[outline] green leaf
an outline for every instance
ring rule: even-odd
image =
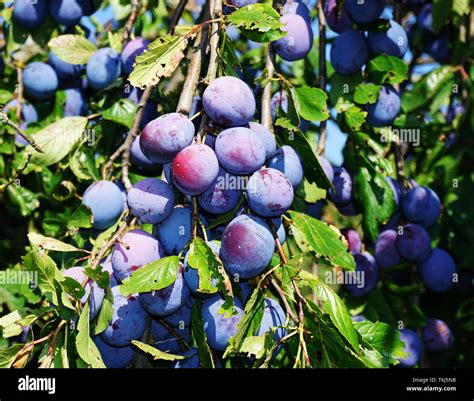
[[[292,231],[297,242],[303,252],[313,251],[316,256],[332,266],[338,266],[351,271],[355,271],[355,262],[348,249],[348,246],[338,229],[324,222],[299,212],[289,211],[292,220],[291,225]]]
[[[199,284],[198,292],[210,294],[217,292],[217,288],[212,283],[212,278],[213,276],[217,278],[218,272],[218,258],[206,242],[198,237],[191,242],[187,256],[188,260],[188,265],[192,268],[198,270]]]
[[[258,359],[262,358],[265,353],[266,337],[266,333],[261,336],[251,336],[244,338],[244,339],[240,347],[239,352],[245,354],[250,357],[254,357]]]
[[[460,16],[469,14],[470,8],[469,0],[452,0],[452,10]]]
[[[191,326],[192,336],[197,346],[198,351],[199,359],[201,363],[204,368],[215,368],[213,356],[209,346],[207,342],[207,339],[202,318],[202,314],[201,310],[202,306],[202,301],[198,299],[192,307],[191,316]]]
[[[101,178],[97,168],[95,164],[94,153],[91,147],[80,146],[75,152],[73,156],[69,159],[69,166],[71,170],[74,174],[79,180],[89,181],[93,180],[98,182]]]
[[[29,240],[31,244],[43,249],[62,252],[84,252],[84,251],[72,245],[63,242],[54,238],[46,237],[42,235],[37,233],[32,232],[27,235]]]
[[[154,360],[163,360],[170,361],[181,360],[185,358],[185,357],[181,355],[177,355],[161,351],[158,349],[148,344],[146,344],[136,340],[132,340],[132,342],[130,342],[144,352],[153,356]]]
[[[44,153],[37,152],[29,145],[25,150],[32,153],[31,162],[38,165],[44,166],[48,166],[56,163],[63,159],[81,140],[88,122],[88,119],[84,117],[66,117],[49,125],[33,135],[34,141],[40,146]]]
[[[432,24],[434,33],[439,33],[440,31],[449,21],[450,14],[453,7],[453,0],[433,0],[432,11]]]
[[[331,103],[335,106],[341,99],[346,101],[351,100],[351,96],[355,91],[357,87],[362,81],[362,76],[360,73],[351,75],[342,75],[335,73],[330,77],[329,81],[331,88],[329,92],[329,96]]]
[[[367,112],[358,107],[354,105],[352,105],[344,111],[344,118],[345,122],[350,129],[355,132],[361,129],[362,125],[366,122]]]
[[[114,300],[113,294],[110,287],[106,287],[105,290],[105,295],[103,300],[95,329],[95,335],[97,335],[104,331],[108,327],[109,323],[112,319],[113,315],[113,307],[112,307]]]
[[[89,321],[90,317],[90,312],[89,303],[87,302],[84,306],[78,321],[77,328],[78,333],[76,337],[76,349],[81,359],[89,365],[94,368],[104,368],[106,367],[103,362],[99,351],[97,347],[90,337]]]
[[[121,295],[127,296],[131,294],[159,290],[172,284],[176,279],[180,262],[178,256],[168,256],[148,264],[135,271],[131,276],[124,280],[120,288]]]
[[[327,94],[321,89],[304,86],[293,89],[293,97],[298,115],[307,120],[318,122],[327,120],[329,117],[329,111],[327,107]]]
[[[381,87],[380,85],[376,85],[372,83],[368,83],[366,84],[362,84],[358,85],[354,94],[354,101],[359,104],[372,104],[376,102],[378,98]]]
[[[93,218],[91,210],[85,205],[81,204],[78,209],[76,209],[66,223],[68,228],[91,228],[93,225]]]
[[[148,50],[136,57],[134,68],[129,77],[129,82],[134,86],[143,89],[148,86],[152,85],[156,85],[161,78],[171,76],[184,57],[184,50],[187,46],[189,39],[193,38],[196,34],[195,26],[181,26],[176,29],[174,35],[167,34],[157,39],[148,46]]]
[[[12,337],[17,336],[22,333],[23,328],[31,324],[39,318],[40,314],[38,313],[34,315],[29,315],[24,318],[20,315],[18,311],[14,311],[10,313],[1,317],[0,320],[1,337],[6,339]]]
[[[84,37],[79,35],[68,34],[66,35],[61,35],[54,38],[49,41],[48,45],[52,52],[58,56],[61,60],[73,65],[82,65],[87,63],[89,59],[97,50],[95,45]]]
[[[24,344],[15,344],[7,348],[3,349],[0,350],[0,368],[5,369],[9,369],[15,360],[16,356],[20,350],[24,347]]]
[[[131,128],[137,109],[137,106],[129,99],[121,99],[116,102],[109,108],[102,112],[102,117],[106,120],[112,121],[119,124],[126,126],[127,128]]]
[[[397,57],[384,54],[382,54],[370,60],[368,65],[368,69],[370,80],[378,84],[390,83],[391,84],[398,84],[404,81],[408,76],[408,65],[402,60]]]

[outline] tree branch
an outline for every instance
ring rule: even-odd
[[[179,22],[180,19],[184,11],[187,4],[188,0],[180,0],[173,14],[173,15],[168,32],[171,34],[174,34],[174,31]]]
[[[326,21],[324,13],[324,0],[319,0],[317,4],[318,19],[319,25],[319,88],[326,92],[327,75],[326,66]],[[323,155],[325,150],[326,141],[327,135],[327,121],[320,121],[320,134],[317,149],[317,155]]]
[[[39,145],[38,145],[25,133],[23,131],[18,125],[9,119],[6,113],[2,112],[0,112],[0,123],[11,127],[12,128],[39,153],[44,153],[44,152]]]
[[[217,60],[218,55],[219,37],[219,28],[221,21],[213,21],[211,26],[210,49],[210,53],[208,71],[205,80],[206,84],[210,83],[216,78],[218,65]],[[212,20],[214,20],[222,15],[222,0],[210,0],[210,15]]]
[[[141,6],[141,1],[139,0],[132,0],[131,3],[131,11],[127,21],[125,25],[124,30],[122,36],[122,41],[125,43],[129,41],[130,40],[131,32],[135,23],[135,22],[138,17]]]
[[[267,73],[267,78],[268,80],[264,88],[261,101],[261,121],[262,125],[268,129],[273,132],[273,121],[271,113],[272,81],[275,69],[274,64],[275,58],[273,50],[271,44],[268,44],[266,48],[266,62],[265,69]]]

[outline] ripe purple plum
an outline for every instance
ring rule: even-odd
[[[329,180],[331,183],[334,179],[334,170],[331,164],[325,157],[321,156],[317,156],[321,166]]]
[[[266,159],[269,159],[275,152],[276,148],[276,144],[275,137],[266,127],[261,124],[254,122],[250,122],[249,125],[250,129],[258,135],[264,146],[266,155]]]
[[[190,296],[182,307],[175,312],[171,314],[164,317],[163,320],[167,323],[173,327],[181,328],[188,327],[191,322],[191,316],[192,308],[195,302],[194,298]],[[183,274],[186,276],[186,273]],[[187,285],[187,280],[186,283]]]
[[[82,203],[90,208],[92,212],[95,228],[101,230],[107,229],[115,223],[124,210],[124,204],[122,192],[117,185],[109,181],[105,181],[101,180],[89,186],[84,193]]]
[[[160,243],[153,235],[141,230],[136,229],[128,232],[122,237],[122,241],[116,243],[112,252],[112,265],[114,273],[118,280],[123,281],[135,271],[142,267],[163,257],[164,253]],[[128,250],[123,244],[127,244]]]
[[[54,96],[59,84],[58,77],[54,69],[48,64],[41,62],[34,62],[27,65],[23,72],[23,82],[26,95],[34,99],[41,100],[48,100]]]
[[[441,204],[439,198],[435,192],[429,188],[419,186],[408,191],[403,198],[403,211],[406,217],[410,222],[418,224],[424,227],[429,227],[433,225],[441,214]]]
[[[402,59],[408,49],[408,37],[403,27],[393,20],[389,21],[390,26],[388,30],[370,32],[368,36],[368,41],[370,50],[374,55],[382,54],[386,54],[400,58]]]
[[[330,189],[328,194],[330,199],[337,207],[348,205],[352,200],[352,179],[350,175],[346,169],[342,167],[334,167],[334,177],[333,182],[334,190]]]
[[[92,55],[89,60],[86,67],[86,73],[89,85],[95,90],[99,91],[104,89],[111,85],[116,80],[121,76],[121,66],[120,55],[116,50],[109,47],[101,48]]]
[[[337,33],[341,33],[347,30],[352,28],[352,22],[346,12],[343,6],[338,7],[337,0],[329,0],[326,4],[325,15],[327,24],[333,31]]]
[[[84,65],[74,65],[61,60],[55,53],[51,52],[49,54],[49,58],[48,62],[52,67],[55,71],[60,81],[69,81],[78,78],[84,70]]]
[[[445,292],[454,286],[453,277],[457,269],[454,261],[450,255],[445,251],[436,247],[427,258],[420,264],[419,269],[421,278],[426,287],[435,292],[440,293]]]
[[[203,94],[202,101],[203,107],[209,118],[217,124],[223,127],[233,127],[246,125],[254,116],[256,108],[256,104],[254,94],[247,84],[238,78],[229,76],[224,76],[216,79],[207,87]]]
[[[229,343],[229,339],[237,333],[237,326],[243,314],[243,309],[240,303],[237,299],[234,299],[234,303],[237,314],[227,317],[225,313],[223,314],[217,313],[224,302],[219,296],[217,296],[203,302],[202,307],[202,316],[204,324],[204,328],[209,345],[215,350],[220,351],[224,351]]]
[[[356,230],[348,228],[341,230],[341,234],[344,236],[348,243],[349,247],[349,251],[353,254],[357,254],[361,252],[362,246],[362,241],[359,234]]]
[[[66,98],[63,113],[63,117],[74,116],[83,116],[87,114],[87,102],[86,98],[81,90],[72,88],[73,89],[66,89],[65,92]]]
[[[45,19],[47,12],[47,0],[38,0],[34,1],[28,0],[15,0],[13,10],[13,16],[14,20],[20,23],[23,27],[31,29],[38,27]]]
[[[191,210],[187,207],[175,206],[170,216],[165,220],[156,226],[156,233],[167,255],[179,254],[186,244],[191,238]]]
[[[120,292],[120,286],[116,286],[111,289],[115,301],[112,303],[113,315],[111,321],[109,321],[108,326],[100,335],[101,339],[111,346],[120,347],[130,346],[132,340],[137,340],[142,337],[148,324],[149,317],[146,312],[141,306],[136,295],[131,295],[125,298]]]
[[[250,207],[254,212],[263,217],[279,217],[290,208],[294,198],[294,192],[292,184],[285,174],[273,168],[262,168],[251,176],[248,182],[246,194]]]
[[[443,321],[439,319],[428,319],[427,324],[423,330],[423,338],[426,349],[436,352],[444,351],[452,345],[454,341],[454,337],[448,325]]]
[[[131,161],[135,164],[141,169],[145,171],[152,172],[156,172],[159,168],[159,164],[155,163],[148,159],[142,151],[139,143],[140,139],[140,135],[134,139],[131,149],[130,153]]]
[[[250,174],[258,170],[265,163],[266,153],[263,142],[255,132],[245,127],[229,128],[221,132],[218,136],[215,143],[215,152],[220,163],[223,168],[231,173],[239,175],[245,175]]]
[[[445,63],[449,60],[450,54],[450,49],[449,38],[446,33],[442,33],[432,39],[428,45],[427,52],[433,57],[435,61],[441,64]]]
[[[49,7],[49,11],[54,20],[59,24],[67,26],[72,26],[77,24],[90,8],[89,0],[50,0],[48,3]]]
[[[344,7],[348,15],[354,22],[359,23],[369,23],[377,20],[381,14],[385,6],[386,2],[385,0],[372,0],[368,1],[352,0],[344,0]]]
[[[363,65],[367,63],[369,56],[369,49],[365,36],[360,32],[350,29],[340,34],[334,41],[331,47],[330,58],[332,64],[337,73],[344,75],[351,75],[360,71]]]
[[[405,358],[399,358],[399,366],[405,368],[409,368],[413,367],[417,365],[421,359],[424,351],[423,342],[415,331],[406,328],[401,330],[400,331],[400,339],[405,345],[404,351],[408,354]]]
[[[273,42],[273,46],[277,54],[283,59],[287,61],[293,61],[305,58],[311,49],[313,44],[313,34],[310,21],[298,14],[285,14],[280,18],[280,22],[285,26],[281,29],[286,32],[285,36]]]
[[[132,361],[135,354],[134,349],[130,346],[121,347],[117,347],[111,346],[102,340],[99,336],[95,336],[93,340],[99,351],[101,355],[103,361],[106,367],[112,369],[117,369],[126,368]]]
[[[427,258],[431,251],[431,240],[429,234],[422,226],[414,224],[406,224],[397,234],[396,247],[399,254],[406,260],[417,262],[421,261]]]
[[[361,297],[366,295],[372,291],[376,286],[379,278],[378,266],[374,257],[366,252],[353,255],[356,265],[356,271],[349,274],[351,278],[351,282],[346,283],[345,286],[346,290],[354,297]]]
[[[219,163],[215,153],[211,148],[203,144],[193,144],[180,151],[173,160],[171,171],[171,175],[173,183],[181,192],[187,195],[198,195],[204,192],[212,186],[218,175],[219,171]]]
[[[219,168],[219,173],[213,185],[198,197],[199,205],[207,212],[213,214],[223,214],[228,212],[235,208],[239,203],[242,197],[242,191],[239,187],[239,182],[238,177],[232,175],[221,168]]]
[[[401,201],[403,197],[403,192],[401,187],[397,180],[393,178],[389,177],[385,177],[385,179],[389,185],[393,193],[394,197],[394,199],[397,210],[399,209]]]
[[[290,146],[284,145],[276,150],[273,156],[268,162],[267,166],[274,169],[278,170],[287,176],[290,181],[292,185],[295,189],[302,182],[303,178],[303,168],[302,163],[300,157],[296,151]]]
[[[121,58],[122,66],[123,70],[126,75],[130,75],[133,70],[133,66],[135,62],[136,57],[144,52],[150,43],[149,41],[141,37],[137,37],[126,44],[122,51]]]
[[[274,335],[274,341],[277,342],[278,341],[287,334],[287,330],[283,327],[286,321],[286,315],[278,302],[273,299],[269,298],[265,298],[264,303],[263,316],[258,330],[256,335],[260,336],[269,331],[272,327],[277,328]]]
[[[192,292],[193,294],[202,295],[207,295],[199,291],[199,277],[198,270],[189,266],[188,261],[188,253],[187,253],[184,260],[184,278],[186,283]],[[220,249],[220,245],[214,242],[208,242],[209,246],[216,256],[219,256]],[[217,284],[218,280],[215,278],[211,278],[212,286],[217,289]]]
[[[186,359],[181,360],[177,360],[173,366],[173,368],[178,369],[178,368],[187,369],[194,369],[199,368],[201,367],[201,363],[199,357],[197,348],[193,347],[183,353],[183,355]]]
[[[397,236],[398,236],[396,231],[390,229],[384,231],[379,234],[375,246],[375,250],[374,255],[378,263],[381,268],[387,268],[392,267],[400,263],[402,259],[400,255],[397,250],[396,244]]]
[[[170,285],[162,289],[146,293],[139,293],[139,300],[143,308],[149,313],[155,316],[164,316],[172,314],[182,308],[190,295],[190,291],[184,280],[183,274],[184,268],[182,263],[179,263],[178,273],[174,282]]]
[[[175,200],[175,196],[171,187],[165,182],[156,178],[147,178],[138,182],[132,187],[127,196],[127,203],[132,213],[135,217],[139,218],[142,223],[151,224],[157,224],[169,217],[173,210]]]
[[[368,105],[367,109],[368,115],[368,122],[375,127],[382,127],[391,125],[400,112],[400,108],[401,106],[399,93],[390,85],[385,85],[381,87],[376,103]]]
[[[240,279],[246,279],[254,277],[264,271],[272,259],[275,247],[273,236],[267,224],[261,219],[256,217],[243,214],[233,219],[226,228],[223,234],[221,243],[220,256],[226,270],[234,276]]]

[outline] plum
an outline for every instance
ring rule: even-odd
[[[333,180],[334,192],[331,188],[328,193],[329,197],[334,204],[339,207],[344,206],[348,204],[352,201],[352,179],[350,175],[346,169],[342,167],[334,167],[334,178]]]
[[[388,30],[384,31],[378,31],[370,32],[368,36],[368,42],[370,51],[375,55],[382,54],[386,54],[400,58],[402,59],[408,49],[408,37],[403,27],[393,20],[389,21],[390,26]]]
[[[63,113],[63,117],[74,116],[83,116],[87,114],[87,102],[86,98],[81,90],[72,88],[73,89],[66,89],[65,92],[66,97],[65,102]]]
[[[185,368],[195,369],[201,367],[201,365],[199,357],[197,348],[193,347],[183,353],[183,356],[187,359],[181,360],[177,360],[173,366],[173,368],[180,368],[187,369]]]
[[[134,139],[131,149],[130,155],[131,161],[144,171],[155,172],[159,169],[159,164],[155,163],[148,159],[142,151],[139,143],[140,139],[140,135]]]
[[[269,160],[267,166],[274,169],[278,170],[286,175],[295,189],[302,182],[303,178],[303,168],[302,163],[300,157],[296,151],[290,146],[284,145],[276,150],[272,157]]]
[[[133,215],[138,218],[142,223],[151,224],[157,224],[169,217],[173,210],[175,200],[175,196],[171,187],[165,182],[159,179],[153,178],[147,178],[136,183],[130,190],[127,196],[127,202]]]
[[[376,127],[383,127],[392,124],[395,119],[399,114],[401,105],[399,93],[391,85],[385,85],[381,87],[377,101],[373,104],[368,105],[367,109],[368,115],[367,119],[370,124]]]
[[[309,9],[308,8],[305,3],[299,0],[287,0],[289,1],[285,1],[282,9],[281,12],[282,15],[290,15],[295,14],[300,16],[304,18],[308,21],[310,22],[311,18],[311,14]]]
[[[176,206],[168,218],[156,226],[156,233],[167,255],[179,254],[186,244],[191,238],[191,212],[188,207]]]
[[[402,230],[397,233],[396,246],[398,253],[405,259],[411,261],[421,261],[427,258],[431,251],[431,240],[429,235],[425,229],[422,226],[414,224],[407,224],[403,226]]]
[[[175,312],[164,317],[163,316],[163,320],[170,325],[174,327],[181,328],[188,327],[191,323],[191,318],[192,308],[196,299],[189,297],[188,298],[183,306]],[[184,274],[186,279],[186,271]],[[187,280],[186,283],[187,285]]]
[[[213,214],[223,214],[229,212],[237,206],[242,197],[242,192],[238,186],[238,179],[221,168],[219,168],[219,173],[213,185],[198,197],[199,205],[207,212]]]
[[[338,73],[342,75],[351,75],[360,71],[363,65],[367,63],[369,56],[369,48],[365,36],[359,32],[351,29],[346,31],[345,31],[335,39],[331,47],[330,56],[331,63],[336,71]]]
[[[286,34],[285,36],[273,42],[273,46],[277,54],[283,59],[287,61],[293,61],[305,58],[311,49],[313,44],[313,34],[310,21],[298,14],[285,14],[280,18],[280,22],[285,25],[282,29]]]
[[[448,325],[443,321],[439,319],[428,319],[427,324],[423,330],[423,338],[426,349],[436,352],[444,351],[452,345],[454,341],[454,337]]]
[[[49,7],[49,11],[54,20],[59,24],[67,26],[72,26],[77,24],[84,14],[90,10],[90,0],[50,0],[48,3]]]
[[[162,289],[150,292],[139,294],[139,300],[143,308],[152,315],[157,316],[164,316],[169,315],[177,311],[184,305],[190,295],[190,291],[184,280],[183,274],[184,268],[182,263],[179,263],[178,273],[174,282],[168,286]]]
[[[350,18],[357,23],[369,23],[377,20],[381,14],[385,6],[386,2],[385,0],[372,0],[368,1],[354,0],[344,0],[344,6],[345,10]]]
[[[396,244],[397,236],[397,232],[393,230],[389,229],[379,233],[375,246],[375,250],[374,255],[378,263],[381,268],[387,268],[392,267],[400,263],[402,259],[400,255],[397,250]]]
[[[204,328],[209,345],[215,350],[220,351],[224,351],[227,347],[230,338],[237,333],[237,326],[243,314],[243,309],[240,303],[237,299],[234,299],[235,310],[238,314],[226,317],[226,314],[217,313],[224,302],[219,296],[217,296],[203,302],[202,307],[202,317],[204,324]]]
[[[277,235],[280,242],[282,244],[285,242],[286,238],[286,233],[285,228],[283,224],[282,219],[281,217],[271,219],[274,226],[277,231]]]
[[[318,160],[328,179],[331,183],[334,179],[334,170],[331,164],[325,157],[321,156],[317,156]]]
[[[241,279],[245,279],[254,277],[264,271],[270,262],[272,258],[275,247],[273,236],[267,224],[261,219],[256,217],[243,214],[233,219],[226,228],[223,234],[221,243],[220,256],[226,270],[231,274]]]
[[[408,191],[403,198],[403,211],[406,217],[410,222],[418,224],[426,228],[432,226],[436,221],[440,215],[441,211],[441,204],[439,198],[435,192],[429,188],[419,186]]]
[[[275,136],[271,133],[269,129],[262,125],[258,123],[254,122],[250,122],[249,125],[250,129],[258,135],[264,146],[266,155],[266,159],[269,159],[274,153],[276,149],[276,145]]]
[[[184,262],[184,278],[186,283],[190,289],[194,294],[205,295],[199,291],[199,279],[198,270],[188,265],[188,259],[189,253],[187,253]],[[218,258],[220,250],[220,246],[214,242],[208,242],[208,244],[211,249]],[[218,280],[215,278],[211,278],[212,285],[217,291],[217,286]]]
[[[102,340],[99,336],[95,336],[93,340],[99,351],[101,355],[102,359],[104,363],[107,368],[116,369],[126,368],[132,361],[134,357],[135,353],[134,349],[130,346],[119,347],[111,346]]]
[[[48,64],[41,62],[34,62],[29,64],[28,64],[23,72],[23,81],[25,93],[28,97],[40,100],[47,100],[53,97],[58,87],[59,83],[57,75],[54,69]]]
[[[403,192],[401,187],[399,183],[396,179],[389,177],[385,177],[385,179],[389,185],[393,193],[395,203],[397,210],[399,209],[401,201],[403,197]]]
[[[114,301],[112,305],[113,312],[113,316],[106,329],[100,335],[101,339],[111,346],[122,347],[130,345],[132,340],[137,340],[142,337],[147,327],[149,318],[147,314],[140,304],[136,295],[131,295],[127,297],[123,296],[120,292],[120,286],[114,286],[112,290]]]
[[[325,13],[327,25],[336,33],[341,33],[347,30],[352,28],[352,22],[343,7],[338,7],[337,0],[329,0],[326,4]]]
[[[108,228],[113,225],[124,211],[124,204],[122,192],[117,185],[109,181],[102,180],[94,183],[89,186],[84,193],[82,203],[91,209],[95,228],[101,230]]]
[[[432,33],[434,32],[433,26],[432,5],[433,4],[427,4],[423,6],[418,15],[417,20],[418,26],[422,28],[423,30],[427,32]]]
[[[156,102],[152,100],[148,100],[143,110],[143,112],[139,127],[141,131],[148,123],[157,118],[157,110],[158,106]],[[129,86],[124,91],[124,95],[129,99],[136,105],[138,105],[143,93],[139,88]],[[132,88],[130,91],[130,87]]]
[[[344,236],[348,243],[349,249],[349,251],[353,254],[357,254],[361,252],[362,246],[362,241],[359,234],[356,230],[348,228],[341,230],[341,234]]]
[[[59,80],[64,81],[69,81],[78,78],[84,70],[84,65],[74,65],[61,60],[55,53],[51,52],[49,54],[49,58],[48,62],[52,67],[55,71]]]
[[[130,75],[133,70],[133,66],[135,62],[136,57],[144,52],[150,43],[149,41],[141,37],[136,37],[136,38],[128,42],[122,50],[121,59],[123,70],[126,75]]]
[[[405,358],[398,358],[400,367],[408,368],[413,367],[417,365],[421,359],[424,351],[423,342],[415,331],[406,328],[401,330],[400,331],[400,339],[405,345],[404,351],[408,354]]]
[[[448,35],[443,33],[433,38],[428,45],[427,52],[433,57],[435,61],[442,64],[448,62],[450,55],[450,47]]]
[[[140,147],[147,158],[156,163],[166,163],[171,162],[176,155],[182,150],[190,145],[194,137],[195,131],[193,123],[186,117],[182,114],[178,113],[168,113],[157,118],[149,122],[144,128],[140,136]]]
[[[162,258],[164,253],[158,240],[153,235],[141,230],[135,229],[126,233],[122,238],[121,242],[116,243],[112,252],[112,265],[114,273],[118,280],[123,281],[141,267]],[[128,249],[124,246],[128,246]]]
[[[104,89],[111,85],[114,81],[120,77],[121,71],[121,66],[120,55],[116,50],[108,47],[97,50],[90,58],[86,67],[86,73],[89,85],[95,90],[99,91]]]
[[[212,186],[218,175],[219,171],[219,163],[215,153],[211,148],[203,144],[193,144],[180,151],[173,160],[171,171],[171,175],[173,183],[181,192],[187,195],[198,195],[204,192]]]
[[[436,247],[427,258],[419,265],[419,270],[421,278],[426,287],[435,292],[441,293],[448,291],[453,285],[453,276],[457,269],[454,261],[450,255],[445,251]]]
[[[191,339],[190,329],[186,327],[180,328],[174,328],[170,329],[160,322],[156,320],[152,320],[151,329],[151,333],[154,341],[153,345],[161,351],[173,354],[181,354],[184,346],[183,342],[186,343],[190,343]]]
[[[241,127],[227,128],[219,134],[216,140],[215,147],[215,152],[220,164],[223,168],[231,173],[239,175],[246,175],[254,172],[260,168],[265,163],[266,153],[263,142],[255,132],[247,128]]]
[[[263,217],[279,217],[290,208],[294,198],[294,192],[292,184],[285,174],[273,168],[262,168],[251,176],[248,182],[246,194],[250,207],[254,212]]]
[[[163,177],[165,181],[171,185],[173,185],[171,174],[171,171],[172,163],[168,163],[163,165],[163,170],[162,179]]]
[[[31,29],[38,27],[45,19],[47,12],[47,8],[48,0],[38,0],[34,1],[30,0],[15,0],[13,10],[13,16],[14,20],[20,23],[23,27]]]
[[[353,255],[356,265],[356,272],[350,272],[351,282],[346,283],[345,286],[346,290],[354,297],[361,297],[366,295],[372,291],[376,286],[379,278],[378,266],[374,257],[366,252]]]
[[[235,77],[229,76],[224,76],[216,79],[207,87],[203,94],[202,101],[203,107],[209,118],[217,124],[223,127],[229,127],[242,126],[248,123],[253,117],[255,113],[256,105],[254,94],[245,82]]]
[[[277,342],[278,341],[287,334],[287,330],[283,327],[286,321],[286,315],[278,302],[273,299],[269,298],[264,298],[264,306],[262,319],[258,330],[256,334],[258,337],[268,332],[272,327],[277,328],[274,335],[274,341]]]

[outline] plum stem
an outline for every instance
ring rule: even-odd
[[[270,283],[278,294],[283,303],[284,306],[287,313],[291,318],[294,321],[298,321],[298,319],[291,308],[286,297],[286,295],[275,279],[276,278],[270,277]]]
[[[264,126],[272,132],[273,132],[273,124],[271,112],[272,83],[272,79],[274,75],[275,69],[274,63],[275,57],[271,44],[268,44],[266,48],[266,61],[265,68],[268,81],[267,82],[264,88],[261,101],[261,109],[262,113],[261,122],[263,126]]]
[[[326,64],[326,21],[324,13],[324,0],[319,0],[317,4],[317,8],[319,28],[319,73],[318,82],[320,89],[326,92],[327,75]],[[327,121],[320,121],[320,134],[317,149],[317,155],[323,155],[325,150],[327,134]]]

